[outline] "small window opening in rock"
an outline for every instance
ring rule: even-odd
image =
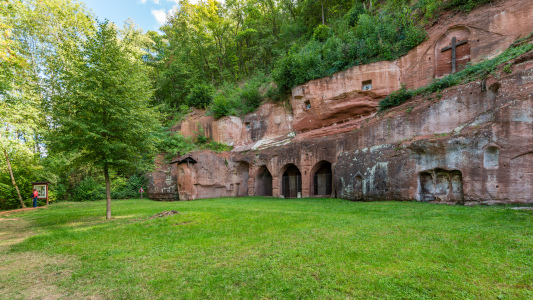
[[[246,129],[249,130],[250,130],[251,127],[249,122],[246,122],[245,125],[246,125]]]
[[[235,185],[231,184],[230,183],[229,190],[234,190],[234,186]]]
[[[306,110],[311,109],[311,105],[310,101],[306,101],[305,104],[305,108]]]
[[[362,89],[363,91],[367,91],[372,89],[372,80],[366,80],[368,81],[363,81],[362,84],[363,88]]]

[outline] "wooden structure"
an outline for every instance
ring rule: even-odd
[[[51,182],[45,181],[41,181],[37,182],[32,182],[32,191],[33,189],[37,190],[38,194],[38,199],[46,199],[46,204],[48,207],[49,203],[49,188],[48,190],[49,184]]]

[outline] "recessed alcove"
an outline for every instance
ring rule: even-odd
[[[372,80],[367,80],[362,82],[362,89],[363,91],[367,91],[372,90]]]
[[[498,148],[494,146],[489,146],[491,147],[486,148],[484,152],[484,158],[483,163],[484,161],[484,167],[487,169],[497,169],[499,165],[499,148]]]

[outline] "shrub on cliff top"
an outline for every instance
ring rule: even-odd
[[[200,84],[193,87],[190,93],[187,98],[187,104],[190,106],[202,109],[206,108],[213,100],[213,96],[214,90],[212,86],[204,84]]]
[[[314,79],[332,75],[335,73],[356,65],[385,60],[393,60],[405,54],[411,49],[416,46],[426,38],[426,32],[419,26],[415,24],[411,9],[407,6],[391,6],[379,11],[369,12],[361,9],[358,3],[353,10],[349,12],[345,18],[338,21],[329,31],[327,38],[314,38],[300,48],[295,43],[287,54],[277,61],[272,72],[272,76],[281,93],[287,93],[294,87]]]

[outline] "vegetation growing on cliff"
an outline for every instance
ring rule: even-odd
[[[212,102],[208,106],[215,116],[238,115],[255,109],[265,97],[274,101],[284,99],[291,88],[313,79],[328,76],[352,66],[382,60],[393,60],[406,53],[425,39],[426,32],[420,25],[432,19],[444,10],[457,9],[467,12],[479,5],[491,2],[490,0],[333,0],[322,3],[318,1],[289,1],[273,2],[260,0],[228,1],[223,3],[210,0],[194,4],[184,1],[180,2],[180,9],[173,14],[167,24],[161,28],[163,35],[151,33],[156,45],[157,56],[150,63],[155,66],[154,79],[157,101],[174,108],[186,103],[205,108],[206,103],[197,104],[186,100],[201,86],[212,85],[215,91],[210,98]],[[254,87],[255,91],[241,92],[249,87],[258,72],[271,76],[270,89]],[[251,97],[257,101],[249,101]]]
[[[477,64],[465,66],[466,68],[454,74],[449,74],[443,78],[434,80],[430,85],[413,90],[409,90],[403,87],[399,90],[392,93],[384,99],[379,102],[379,109],[382,111],[399,105],[418,95],[428,95],[456,85],[462,84],[478,80],[483,80],[495,71],[501,66],[525,53],[533,50],[533,42],[522,43],[529,40],[533,37],[533,33],[527,37],[517,40],[502,54],[492,59],[481,62]],[[503,70],[509,74],[510,66],[506,65]]]

